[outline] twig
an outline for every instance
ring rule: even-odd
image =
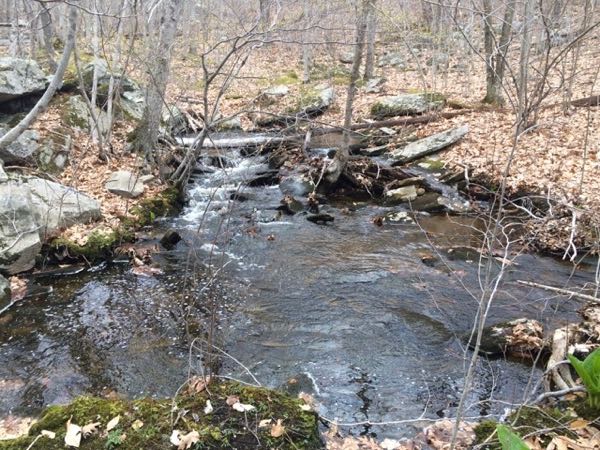
[[[528,281],[522,280],[517,280],[517,283],[528,286],[542,289],[577,298],[590,301],[597,304],[600,304],[600,298],[590,295],[580,293],[561,288],[550,286]]]
[[[555,397],[561,397],[568,394],[576,392],[584,392],[586,391],[585,387],[581,386],[575,386],[570,388],[564,389],[557,391],[552,391],[543,393],[538,396],[531,404],[537,404],[543,401],[548,398]]]

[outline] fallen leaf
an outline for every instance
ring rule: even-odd
[[[195,376],[190,379],[188,383],[188,387],[187,391],[191,394],[199,393],[205,390],[211,380],[210,376],[206,377]]]
[[[387,450],[393,450],[397,449],[402,445],[399,441],[387,438],[380,443],[382,449]]]
[[[572,430],[577,430],[585,428],[590,424],[590,422],[580,418],[574,420],[569,424],[569,428]]]
[[[213,408],[211,403],[210,400],[207,400],[206,403],[206,407],[205,405],[204,412],[205,414],[209,414],[213,412]]]
[[[239,403],[239,397],[237,396],[231,395],[227,397],[226,402],[228,406],[232,406],[237,403]]]
[[[272,423],[272,419],[264,419],[260,421],[258,426],[259,428],[263,428],[266,427]]]
[[[255,407],[253,405],[245,404],[238,402],[236,404],[235,402],[232,406],[233,409],[239,412],[247,412],[255,409]]]
[[[42,430],[40,434],[50,439],[55,439],[56,435],[56,433],[48,430]]]
[[[300,405],[300,409],[303,411],[312,411],[312,407],[308,404],[302,404],[304,405]]]
[[[90,435],[96,432],[97,432],[97,428],[100,424],[100,422],[96,422],[94,423],[90,423],[82,427],[82,436],[85,438]]]
[[[275,424],[271,427],[270,434],[273,437],[281,437],[285,432],[285,428],[282,424],[282,420],[278,419],[276,424]]]
[[[132,429],[136,430],[140,429],[143,425],[143,423],[142,421],[138,419],[139,420],[134,421],[131,426]]]
[[[181,442],[180,439],[180,431],[178,430],[173,430],[171,435],[170,437],[170,441],[173,445],[178,446],[179,446]]]
[[[195,431],[191,431],[191,432],[185,435],[180,436],[180,443],[178,447],[178,450],[183,450],[190,449],[195,443],[199,442],[200,438],[199,432]]]
[[[81,432],[82,430],[80,426],[71,423],[71,419],[70,417],[66,424],[66,434],[64,439],[66,446],[77,447],[77,449],[80,445],[82,436]]]
[[[118,424],[120,420],[120,415],[118,415],[111,419],[106,426],[106,431],[108,432],[114,429]]]

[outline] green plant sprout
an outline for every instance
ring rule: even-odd
[[[503,450],[531,450],[520,437],[515,433],[510,430],[506,425],[498,424],[496,428],[497,433],[502,449]]]
[[[599,347],[586,357],[584,361],[581,361],[573,355],[569,354],[568,356],[569,360],[579,376],[582,379],[588,394],[588,403],[591,407],[596,409],[600,408],[600,347]]]

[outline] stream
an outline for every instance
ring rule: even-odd
[[[262,157],[244,158],[233,148],[220,157],[206,157],[204,169],[195,173],[189,188],[189,203],[178,217],[161,220],[148,237],[155,240],[172,227],[184,238],[174,249],[153,255],[163,273],[149,277],[136,275],[126,263],[103,264],[77,275],[37,279],[37,283],[54,287],[48,296],[24,300],[0,318],[0,418],[8,414],[34,414],[48,404],[65,402],[81,393],[172,396],[188,375],[188,368],[200,365],[199,354],[190,354],[181,319],[183,308],[194,296],[203,323],[214,311],[219,346],[246,366],[264,386],[311,391],[323,416],[345,422],[384,421],[451,416],[457,406],[468,357],[461,338],[471,329],[479,295],[478,258],[462,252],[446,253],[445,248],[479,245],[481,223],[472,218],[420,215],[413,220],[399,207],[387,208],[367,201],[333,200],[321,210],[334,216],[336,221],[322,226],[306,221],[306,214],[282,215],[276,210],[283,195],[278,186],[246,186],[269,166]],[[490,313],[489,323],[524,317],[541,320],[549,329],[577,319],[578,301],[517,285],[516,279],[558,286],[580,286],[593,280],[594,267],[583,265],[574,273],[572,264],[533,254],[524,254],[511,266]],[[467,417],[501,413],[508,403],[521,401],[531,376],[536,381],[542,371],[517,361],[480,358],[473,391],[468,400]],[[413,425],[375,426],[362,425],[351,428],[352,433],[399,438],[415,431]],[[221,374],[248,382],[253,381],[232,358],[224,358]],[[373,224],[371,218],[391,212],[400,214],[380,228]],[[448,264],[435,257],[429,238],[440,248]]]

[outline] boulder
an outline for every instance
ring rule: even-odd
[[[1,103],[32,94],[45,90],[48,82],[46,76],[37,63],[32,60],[7,57],[2,57],[0,60],[0,103]]]
[[[7,279],[0,275],[0,311],[9,304],[11,299],[11,293],[10,284]]]
[[[29,189],[31,194],[31,203],[30,208],[39,227],[39,232],[42,238],[55,234],[59,230],[78,223],[84,223],[99,219],[101,215],[100,202],[72,188],[44,179],[31,177],[26,180],[26,185]]]
[[[462,138],[469,130],[468,125],[463,125],[419,140],[411,143],[402,148],[395,150],[390,153],[390,157],[398,163],[406,164],[407,163],[437,152],[453,144]]]
[[[419,93],[417,94],[404,94],[396,96],[386,97],[378,101],[372,105],[371,110],[372,116],[378,119],[382,119],[387,117],[404,116],[422,114],[428,111],[438,109],[444,105],[445,101],[444,95],[432,93]]]
[[[490,356],[503,356],[507,355],[517,357],[531,359],[535,359],[540,351],[546,347],[542,324],[535,320],[522,318],[501,323],[485,328],[483,334],[481,345],[481,352]]]
[[[291,195],[286,195],[280,202],[281,205],[277,209],[289,215],[293,215],[303,211],[304,210],[304,206],[301,202],[297,200]]]
[[[10,144],[6,149],[11,156],[3,156],[4,163],[8,165],[15,163],[17,164],[22,161],[31,157],[36,151],[39,145],[39,134],[33,130],[26,130],[19,136],[17,140]],[[0,125],[0,138],[9,131],[9,128],[2,125]]]
[[[1,163],[0,164],[0,183],[2,183],[9,180],[8,176],[4,170],[4,169]]]
[[[89,131],[94,124],[90,109],[82,96],[77,95],[69,98],[66,103],[65,108],[62,115],[64,123],[74,128],[86,131]],[[107,136],[110,125],[111,125],[109,116],[105,111],[97,107],[95,109],[95,113],[98,124],[99,131],[102,136]]]
[[[437,192],[427,192],[420,196],[412,202],[411,207],[416,211],[420,211],[432,213],[445,211],[457,214],[461,214],[470,211],[471,205],[469,201],[459,196],[452,197],[441,194]]]
[[[187,130],[187,120],[183,112],[177,106],[173,105],[164,105],[161,118],[161,127],[163,132],[170,135],[177,135],[183,133]]]
[[[144,183],[140,180],[138,176],[128,171],[116,171],[111,174],[105,185],[107,190],[112,193],[127,198],[135,198],[143,194],[144,190]]]
[[[41,249],[42,245],[39,233],[39,228],[32,211],[32,197],[29,188],[25,185],[12,181],[0,184],[0,271],[9,274],[13,274],[29,270],[34,266],[36,257]]]
[[[404,68],[405,66],[404,58],[402,54],[397,52],[392,52],[384,55],[379,58],[377,65],[380,67],[390,66],[391,67]]]
[[[54,131],[45,138],[41,144],[37,152],[37,159],[40,167],[49,172],[61,172],[65,167],[68,160],[72,145],[72,139],[69,133],[62,133],[58,131]]]
[[[278,85],[269,88],[260,93],[257,99],[258,103],[263,106],[268,106],[272,105],[285,96],[290,92],[288,86],[282,85]]]
[[[385,194],[385,202],[389,204],[396,204],[409,201],[412,201],[416,199],[418,195],[417,188],[415,185],[411,185],[407,186],[401,187],[394,189],[388,190]]]
[[[311,92],[305,93],[300,100],[297,106],[289,110],[290,115],[297,117],[313,117],[323,113],[333,104],[335,93],[333,87],[322,86]]]
[[[107,101],[110,81],[112,75],[114,83],[114,88],[119,90],[120,95],[127,92],[141,91],[139,85],[134,81],[123,74],[120,68],[110,68],[106,60],[97,58],[85,65],[82,70],[82,76],[85,88],[87,92],[91,92],[93,83],[94,68],[97,73],[97,96],[99,106]]]
[[[340,63],[347,64],[352,64],[354,60],[354,52],[350,51],[341,54],[338,59]]]

